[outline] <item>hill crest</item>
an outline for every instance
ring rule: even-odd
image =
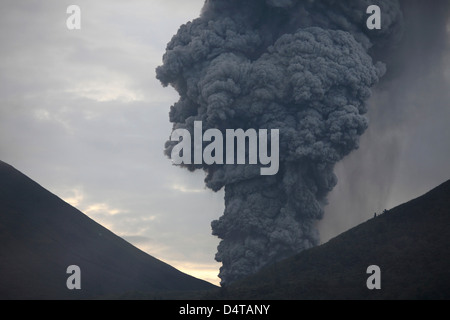
[[[147,254],[94,221],[6,163],[0,161],[0,299],[71,299],[104,297],[138,291],[154,294],[173,291],[190,291],[210,289],[216,287],[208,282],[194,278]],[[71,291],[66,288],[66,281],[69,276],[66,272],[69,265],[78,265],[81,270],[82,290]]]
[[[396,207],[345,232],[322,245],[308,250],[262,270],[258,273],[213,294],[209,297],[224,299],[383,299],[450,299],[450,228],[450,180],[422,196]],[[381,290],[369,290],[366,284],[368,277],[367,268],[372,265],[378,265],[381,270]]]

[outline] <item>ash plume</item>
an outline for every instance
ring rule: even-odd
[[[402,17],[398,1],[270,0],[207,0],[200,17],[182,26],[169,43],[161,66],[157,68],[157,77],[164,86],[171,85],[178,91],[180,98],[170,109],[170,119],[174,129],[186,129],[194,133],[194,121],[202,121],[204,129],[279,129],[280,154],[278,175],[261,177],[258,165],[182,165],[190,170],[203,169],[206,173],[205,186],[215,191],[225,188],[225,211],[220,219],[212,222],[212,233],[222,239],[215,259],[222,263],[219,276],[223,286],[255,272],[271,263],[317,245],[319,240],[316,224],[323,216],[327,195],[338,182],[333,172],[335,164],[358,147],[360,137],[368,127],[366,103],[371,94],[371,88],[378,83],[385,72],[385,65],[372,59],[371,52],[378,52],[397,39],[402,27]],[[366,8],[377,3],[382,9],[382,30],[368,30]],[[168,141],[164,152],[170,157],[175,142]]]

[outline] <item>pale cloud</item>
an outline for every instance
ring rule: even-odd
[[[104,203],[98,203],[90,205],[83,210],[87,215],[92,215],[94,216],[98,214],[105,214],[113,216],[117,215],[121,213],[126,213],[126,211],[123,211],[119,209],[111,208],[108,204]]]
[[[220,285],[220,281],[218,277],[217,278],[218,273],[218,269],[222,266],[218,263],[203,264],[188,262],[190,261],[169,261],[168,263],[185,273],[193,275],[195,274],[197,278],[203,279],[214,284],[218,286]]]
[[[82,190],[79,188],[74,188],[70,190],[65,192],[64,191],[65,196],[62,196],[62,200],[66,202],[74,207],[78,207],[82,202],[84,200],[84,196]]]
[[[192,189],[188,187],[181,185],[176,184],[172,186],[172,188],[173,190],[178,191],[184,193],[200,193],[205,192],[205,189]]]
[[[132,88],[122,79],[116,76],[116,79],[108,79],[107,81],[89,80],[79,83],[66,91],[69,93],[74,94],[82,98],[90,99],[98,102],[119,101],[126,103],[136,101],[143,101],[143,95]]]

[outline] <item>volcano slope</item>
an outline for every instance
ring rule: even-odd
[[[143,292],[150,296],[175,292],[198,291],[215,288],[212,284],[195,278],[181,272],[167,264],[143,252],[88,217],[39,185],[9,165],[0,161],[0,299],[83,299],[117,297],[122,296],[129,292]],[[68,290],[66,283],[70,275],[65,272],[70,265],[79,265],[81,272],[81,290]]]
[[[450,299],[450,181],[448,181],[422,196],[383,213],[323,244],[263,269],[258,273],[219,291],[214,291],[207,298],[222,299]],[[371,275],[366,272],[370,265],[380,266],[380,272],[381,290],[368,290],[367,281]]]

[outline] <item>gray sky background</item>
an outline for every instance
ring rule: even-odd
[[[197,17],[204,0],[138,0],[58,1],[2,0],[0,6],[0,159],[12,165],[98,222],[150,254],[192,275],[216,283],[220,265],[213,260],[219,240],[211,235],[210,223],[221,216],[223,211],[223,192],[215,193],[205,189],[201,172],[192,173],[173,166],[163,154],[163,146],[171,131],[168,115],[169,108],[177,99],[175,91],[161,86],[155,77],[155,68],[160,64],[167,43],[180,25]],[[339,184],[330,196],[325,220],[319,224],[324,241],[370,218],[374,212],[395,206],[425,192],[450,178],[450,131],[448,123],[450,112],[447,88],[450,83],[450,59],[446,54],[444,77],[425,79],[430,84],[440,79],[440,89],[437,96],[430,85],[429,96],[403,101],[417,105],[394,131],[394,125],[386,127],[376,123],[383,111],[375,106],[388,102],[389,96],[380,90],[371,100],[371,128],[361,141],[361,148],[337,166]],[[81,30],[70,31],[66,27],[66,9],[71,4],[80,5],[82,15]],[[412,83],[404,87],[404,93],[414,89]],[[428,102],[440,106],[430,110]]]

